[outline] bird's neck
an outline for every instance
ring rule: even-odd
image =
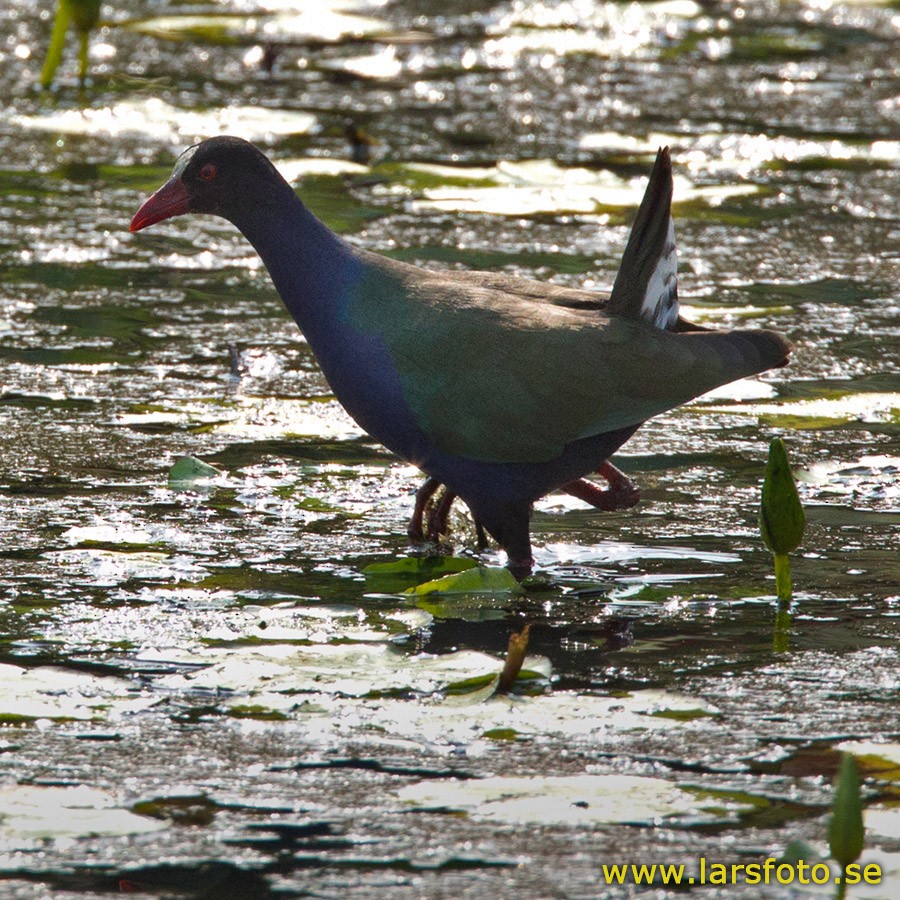
[[[283,188],[264,200],[242,211],[233,221],[262,258],[278,291],[288,310],[311,343],[319,332],[333,326],[341,316],[347,296],[358,278],[359,265],[351,247],[311,213],[285,182]]]

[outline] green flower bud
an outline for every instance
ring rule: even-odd
[[[859,773],[854,757],[846,752],[842,757],[828,836],[831,856],[844,868],[857,860],[861,854],[864,843],[864,826]]]
[[[786,554],[795,550],[801,543],[806,521],[783,441],[779,437],[771,440],[763,487],[759,521],[763,540],[769,550],[776,554]]]

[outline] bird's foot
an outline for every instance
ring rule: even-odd
[[[517,581],[521,581],[532,573],[533,567],[533,559],[530,555],[526,557],[516,557],[508,556],[507,567]]]
[[[640,500],[640,491],[637,485],[623,473],[607,461],[596,471],[609,482],[609,488],[603,489],[587,479],[576,479],[562,486],[562,490],[588,503],[594,507],[606,511],[614,511],[634,507]]]
[[[434,496],[442,485],[437,479],[428,478],[417,491],[414,509],[407,528],[407,534],[410,542],[418,544],[429,542],[437,544],[450,533],[449,520],[450,513],[457,494],[445,488],[443,494],[435,501]],[[475,518],[476,547],[479,552],[487,549],[490,544],[486,530],[480,521]]]

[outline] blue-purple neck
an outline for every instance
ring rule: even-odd
[[[258,199],[229,216],[261,256],[286,307],[302,330],[337,399],[364,430],[403,458],[417,463],[425,458],[424,439],[406,404],[396,367],[382,340],[377,335],[362,332],[352,324],[351,304],[360,302],[359,289],[370,268],[348,244],[333,233],[304,206],[285,182],[283,190],[274,186],[266,197]]]
[[[315,345],[317,336],[324,331],[329,331],[343,315],[343,308],[350,292],[359,277],[359,264],[350,246],[331,231],[313,215],[285,182],[267,196],[247,205],[229,217],[254,247],[264,262],[275,286],[289,311],[311,344]]]

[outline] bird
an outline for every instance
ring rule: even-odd
[[[787,364],[791,345],[771,330],[701,330],[680,324],[669,267],[676,248],[669,216],[660,216],[653,201],[641,206],[607,304],[601,308],[581,291],[499,273],[428,270],[358,247],[333,233],[314,216],[264,153],[241,137],[217,136],[190,147],[178,159],[170,179],[142,204],[129,224],[131,233],[187,213],[212,214],[232,222],[260,255],[279,295],[305,337],[339,403],[367,434],[466,501],[475,519],[506,553],[508,569],[520,580],[533,571],[530,518],[534,501],[599,469],[643,422],[724,384]],[[671,165],[665,147],[656,158],[661,170]]]
[[[644,292],[618,290],[614,307],[617,314],[644,320],[658,327],[681,331],[707,329],[680,316],[677,289],[677,248],[671,208],[674,187],[670,155],[666,147],[658,153],[632,231],[631,256],[636,259],[646,252],[646,259],[661,262],[656,282],[648,284]],[[457,495],[446,489],[439,494],[442,484],[430,476],[419,488],[407,532],[412,543],[437,542],[448,532],[449,512]],[[586,478],[577,479],[559,488],[598,509],[609,511],[631,508],[640,501],[640,489],[607,459],[596,471],[610,486],[604,490]],[[608,307],[611,297],[592,291],[565,289],[550,294],[546,299],[559,305],[600,311]],[[475,521],[478,550],[488,546],[483,527]],[[627,272],[632,267],[629,263],[622,268]],[[495,284],[498,276],[490,275]]]

